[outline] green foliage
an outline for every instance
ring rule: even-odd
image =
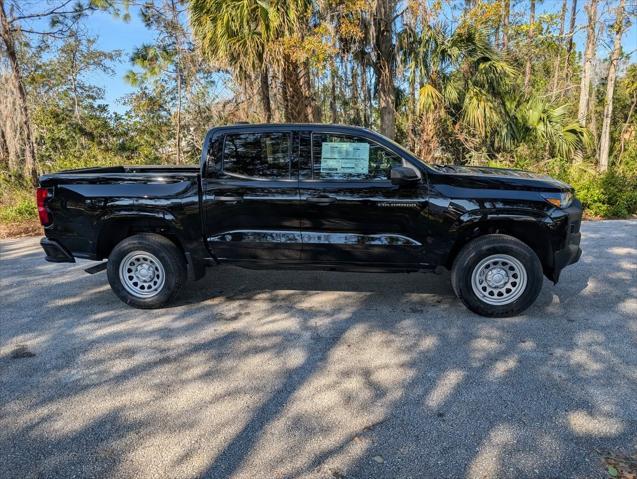
[[[34,189],[28,183],[10,175],[6,172],[0,171],[0,223],[13,223],[36,219],[37,217],[37,212]]]
[[[488,162],[489,166],[518,168],[546,174],[569,184],[575,188],[577,198],[582,202],[588,216],[602,218],[621,218],[637,214],[637,167],[631,170],[627,168],[621,169],[614,168],[605,173],[599,173],[589,162],[573,163],[563,159],[555,159],[542,163],[538,163],[526,152],[509,161],[502,160]]]
[[[568,104],[556,107],[538,98],[532,98],[516,108],[516,116],[518,121],[517,130],[518,141],[527,144],[541,145],[547,153],[562,159],[571,158],[579,151],[588,145],[589,140],[586,129],[580,126],[576,121],[572,121],[568,115]]]
[[[567,179],[576,190],[578,197],[586,209],[590,216],[619,218],[637,214],[637,176],[625,176],[611,170],[604,174],[578,171],[573,168],[570,172]]]
[[[30,196],[25,195],[23,191],[15,194],[19,197],[13,199],[6,207],[4,204],[0,203],[0,222],[9,223],[19,222],[37,218],[37,210],[34,198]]]

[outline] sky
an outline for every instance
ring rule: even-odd
[[[110,105],[111,110],[121,113],[125,112],[126,108],[121,102],[122,97],[132,92],[133,88],[124,79],[125,74],[132,68],[130,57],[134,49],[145,43],[153,43],[155,32],[146,28],[140,18],[136,8],[130,8],[131,19],[127,22],[108,13],[102,12],[96,12],[83,21],[89,35],[97,38],[95,48],[103,50],[122,50],[122,55],[120,63],[112,65],[115,72],[112,77],[100,72],[94,72],[87,75],[87,79],[96,85],[104,89],[105,95],[104,102]]]
[[[124,79],[124,75],[132,68],[129,60],[134,49],[145,43],[149,43],[153,41],[156,32],[147,29],[140,19],[137,8],[130,7],[130,20],[126,22],[105,12],[95,12],[83,21],[89,35],[97,38],[96,48],[104,50],[122,50],[123,54],[120,63],[113,65],[115,72],[112,77],[102,73],[91,73],[86,76],[92,83],[104,89],[105,95],[104,102],[110,105],[111,110],[121,113],[125,112],[126,108],[121,101],[122,97],[134,90]],[[623,41],[624,50],[631,53],[631,62],[637,61],[637,19],[632,17],[632,24],[629,30],[624,34]],[[545,0],[538,1],[537,16],[550,12],[555,13],[561,9],[562,0]],[[585,0],[579,0],[577,20],[577,24],[581,26],[586,23],[586,15],[583,8]],[[575,37],[578,51],[582,51],[585,40],[585,32],[580,28]],[[606,35],[600,45],[599,56],[603,58],[607,56],[609,47]],[[613,18],[604,3],[600,2],[599,14],[608,21]],[[518,5],[515,14],[520,15],[528,15],[523,6],[525,2],[511,2]],[[626,3],[632,4],[630,0]]]

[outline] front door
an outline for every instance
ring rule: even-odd
[[[416,186],[402,187],[392,184],[388,177],[392,166],[411,166],[423,176],[421,172],[396,152],[367,137],[316,131],[300,133],[300,200],[303,205],[301,225],[304,261],[323,264],[395,267],[424,267],[428,226],[426,180]]]
[[[243,262],[299,262],[301,252],[300,221],[300,210],[297,167],[292,152],[292,134],[288,131],[263,131],[245,132],[244,128],[242,132],[228,132],[215,139],[216,143],[209,148],[214,149],[216,167],[208,168],[203,183],[204,234],[211,252],[220,260]]]

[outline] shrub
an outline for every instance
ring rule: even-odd
[[[15,191],[13,197],[11,200],[3,199],[0,203],[0,222],[5,223],[11,223],[24,221],[33,219],[37,219],[37,209],[35,199],[33,195],[29,195],[22,192],[19,193]]]
[[[621,167],[615,167],[603,174],[596,171],[595,166],[588,162],[572,163],[565,160],[555,159],[540,163],[530,160],[526,154],[512,158],[490,163],[490,166],[519,168],[549,175],[573,186],[588,215],[593,217],[610,218],[620,218],[629,216],[637,213],[637,168],[627,160]]]
[[[563,179],[569,183],[576,189],[576,193],[589,215],[599,217],[614,218],[625,217],[637,213],[637,176],[626,176],[612,170],[604,174],[592,173],[571,168]]]

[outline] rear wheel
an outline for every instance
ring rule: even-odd
[[[148,309],[162,307],[171,300],[186,280],[186,268],[183,256],[174,243],[160,235],[149,233],[135,235],[125,239],[115,246],[109,257],[107,271],[109,282],[113,291],[125,303],[138,308]]]
[[[542,265],[536,254],[529,246],[517,239],[506,235],[494,234],[480,237],[465,245],[454,261],[451,274],[452,284],[455,293],[468,308],[478,314],[490,317],[504,317],[516,315],[527,309],[536,299],[540,292],[543,281]]]

